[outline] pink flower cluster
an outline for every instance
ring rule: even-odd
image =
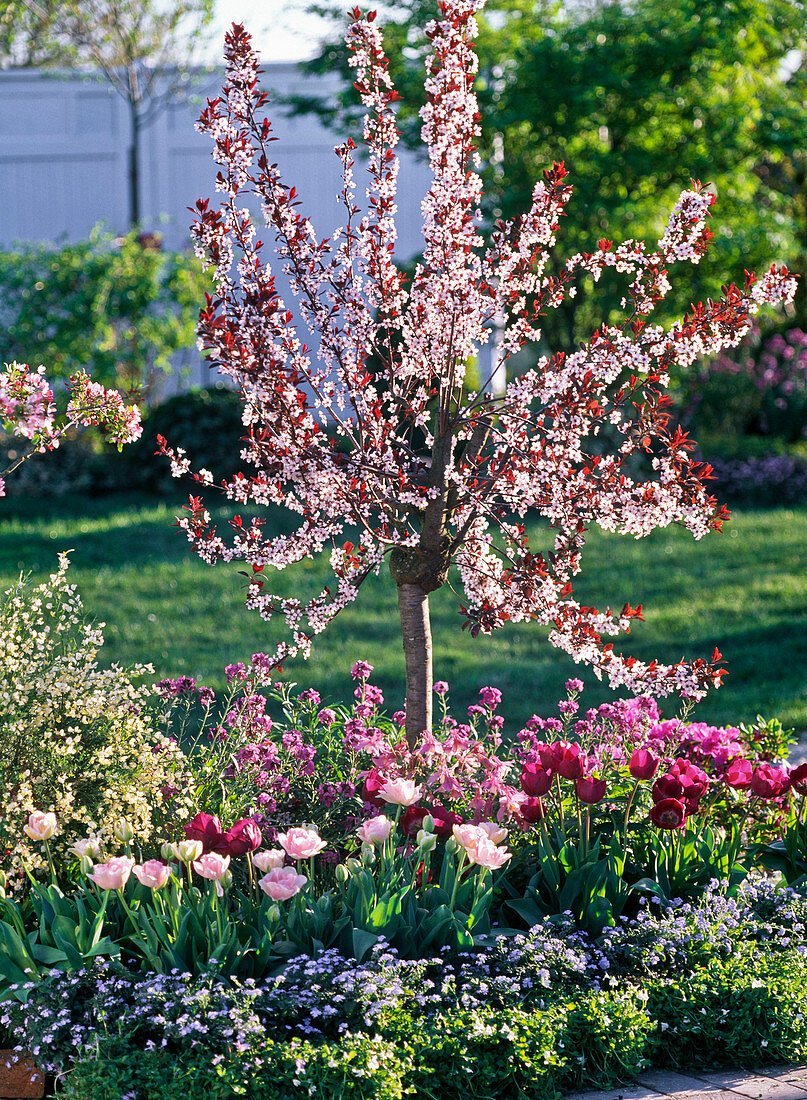
[[[0,424],[7,432],[21,436],[31,442],[32,450],[14,463],[7,474],[33,453],[55,449],[66,429],[75,424],[101,427],[108,439],[121,446],[138,438],[142,433],[139,409],[135,406],[126,406],[120,394],[94,383],[82,370],[71,377],[67,386],[73,392],[67,408],[67,419],[60,426],[56,426],[56,409],[53,399],[53,393],[44,376],[44,367],[31,372],[26,364],[11,363],[0,375]],[[4,481],[0,477],[0,496],[4,495]]]

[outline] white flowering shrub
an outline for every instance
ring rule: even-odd
[[[42,845],[29,843],[22,830],[28,814],[35,810],[55,812],[60,829],[51,846],[57,859],[63,859],[69,846],[89,833],[100,835],[114,848],[113,828],[124,816],[144,841],[158,831],[165,836],[164,787],[184,766],[182,752],[172,740],[154,731],[146,709],[151,687],[136,687],[132,679],[153,672],[150,666],[99,668],[97,657],[103,642],[102,626],[88,625],[76,587],[67,581],[68,556],[60,555],[58,570],[38,586],[23,576],[0,602],[0,869],[18,878],[23,862],[34,870],[43,864]]]

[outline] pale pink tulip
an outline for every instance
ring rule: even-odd
[[[258,886],[274,901],[284,901],[296,895],[304,887],[308,880],[305,876],[299,875],[292,867],[281,867],[272,870],[259,880]]]
[[[127,883],[135,863],[134,858],[126,856],[114,857],[104,864],[97,864],[87,877],[103,890],[122,890]]]
[[[453,834],[460,846],[467,850],[474,847],[483,839],[489,839],[486,831],[477,825],[467,824],[453,825]]]
[[[43,841],[52,837],[55,833],[57,826],[57,820],[55,814],[50,812],[35,811],[28,816],[28,822],[23,828],[27,836],[33,840],[38,841]]]
[[[230,857],[212,851],[203,854],[192,864],[193,868],[201,877],[215,882],[217,896],[223,896],[222,880],[228,872]]]
[[[387,780],[379,790],[379,796],[388,803],[400,806],[407,807],[412,805],[420,800],[422,792],[420,787],[411,780],[399,779]]]
[[[286,857],[286,853],[281,849],[272,849],[255,853],[252,857],[252,862],[260,871],[267,872],[282,867]]]
[[[90,837],[78,840],[72,847],[68,848],[68,852],[80,859],[85,858],[95,861],[102,859],[102,844],[101,839],[95,836]]]
[[[363,842],[375,845],[381,845],[388,839],[393,828],[393,822],[385,815],[378,815],[364,822],[357,830],[357,835]]]
[[[162,889],[167,883],[171,873],[168,865],[159,860],[151,859],[140,865],[136,865],[131,869],[141,885],[154,889]]]
[[[479,828],[484,830],[493,844],[499,844],[507,838],[508,834],[508,830],[500,825],[498,822],[488,822],[479,822]]]
[[[484,837],[471,849],[465,849],[470,861],[484,868],[492,870],[498,869],[511,858],[511,853],[505,849],[498,847],[491,842],[489,838]]]
[[[310,858],[317,854],[326,847],[327,843],[320,838],[316,829],[310,829],[302,827],[292,827],[285,833],[279,834],[277,839],[287,854],[294,860],[301,860]]]

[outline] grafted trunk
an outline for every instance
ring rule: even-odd
[[[419,583],[401,583],[397,587],[406,669],[406,720],[405,729],[408,746],[412,749],[425,730],[431,730],[433,707],[433,682],[432,641],[430,627],[428,593]]]

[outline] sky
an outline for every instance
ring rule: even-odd
[[[241,22],[252,35],[254,43],[264,62],[299,61],[313,56],[319,41],[329,27],[324,21],[303,12],[304,0],[294,3],[285,0],[215,0],[215,21],[212,33],[211,54],[206,60],[212,62],[218,61],[219,44],[223,41],[224,30],[233,22]],[[351,5],[345,2],[346,11]]]

